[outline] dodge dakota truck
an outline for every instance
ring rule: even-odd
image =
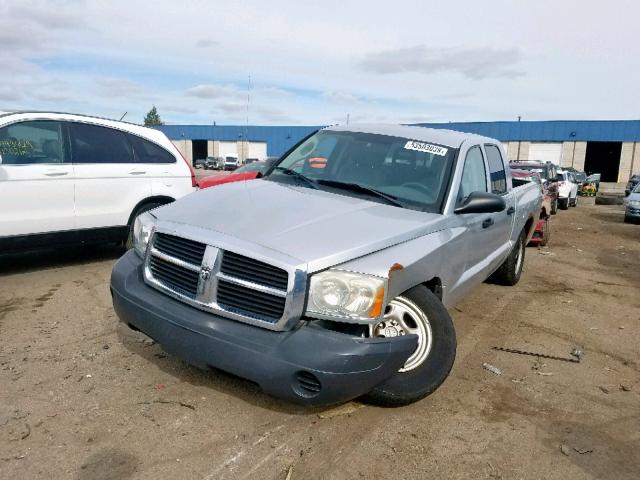
[[[447,309],[486,279],[505,285],[515,285],[522,274],[525,250],[539,216],[542,196],[534,183],[513,187],[503,147],[494,139],[454,131],[405,126],[349,125],[323,128],[299,142],[256,181],[231,183],[200,191],[138,217],[134,227],[134,247],[115,264],[110,282],[114,308],[122,322],[156,340],[166,351],[202,369],[220,369],[255,382],[267,393],[300,403],[320,405],[337,403],[358,397],[382,405],[397,406],[415,402],[436,390],[448,376],[456,355],[456,334]]]

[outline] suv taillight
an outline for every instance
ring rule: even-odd
[[[188,167],[190,171],[192,184],[192,187],[198,187],[198,185],[194,168],[192,166],[186,159],[180,151],[180,150],[176,148],[176,149],[185,163]]]

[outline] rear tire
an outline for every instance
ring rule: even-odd
[[[128,227],[127,235],[126,239],[124,243],[126,250],[130,250],[134,247],[133,236],[133,230],[136,218],[143,213],[163,205],[162,203],[155,202],[151,202],[141,206],[132,214],[130,224]]]
[[[508,257],[498,269],[489,277],[489,281],[501,285],[512,286],[518,283],[522,273],[525,255],[525,241],[526,233],[524,230],[519,237]]]
[[[543,227],[542,235],[541,239],[540,246],[547,246],[549,242],[551,233],[550,229],[549,218],[546,218]]]
[[[415,311],[418,317],[422,316],[428,327],[431,339],[426,356],[416,364],[415,356],[421,349],[420,344],[415,353],[410,356],[402,369],[368,393],[361,398],[366,402],[382,406],[391,407],[403,406],[420,400],[433,392],[442,384],[449,374],[454,362],[456,353],[456,336],[452,320],[442,303],[429,289],[422,285],[418,285],[405,292],[396,299]],[[415,319],[416,324],[421,320]]]
[[[559,199],[558,201],[558,205],[559,209],[563,210],[567,210],[569,206],[569,198],[564,198],[566,199]]]

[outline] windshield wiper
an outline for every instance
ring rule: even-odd
[[[272,170],[280,172],[286,175],[292,176],[301,180],[302,180],[314,189],[318,189],[318,185],[316,181],[294,170],[284,167],[277,166]]]
[[[354,183],[350,183],[331,180],[320,179],[315,182],[322,185],[353,191],[366,193],[384,200],[390,204],[401,207],[406,208],[406,204],[398,199],[398,198],[375,189]]]

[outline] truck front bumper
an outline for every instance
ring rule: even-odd
[[[144,283],[142,275],[142,262],[132,249],[114,265],[111,280],[111,291],[115,310],[121,321],[133,328],[141,331],[159,343],[164,350],[201,369],[217,368],[254,382],[269,394],[299,403],[315,405],[324,405],[343,402],[360,396],[396,373],[417,346],[417,336],[411,335],[389,338],[362,338],[324,329],[309,322],[302,322],[299,328],[284,332],[276,332],[248,325],[193,308],[161,293]]]

